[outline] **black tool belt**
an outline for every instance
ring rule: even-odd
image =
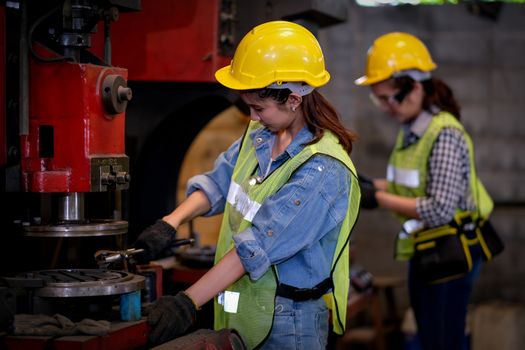
[[[279,283],[277,287],[276,294],[279,296],[297,301],[303,301],[315,299],[318,299],[328,292],[333,286],[332,280],[329,276],[328,278],[324,280],[312,288],[299,288],[285,284]]]
[[[412,258],[412,272],[422,280],[433,283],[438,283],[463,276],[472,270],[474,259],[469,246],[479,245],[483,252],[482,257],[488,261],[503,251],[505,246],[488,220],[474,219],[470,212],[461,212],[456,214],[454,218],[449,224],[429,229],[425,228],[413,233],[414,237],[414,254]]]

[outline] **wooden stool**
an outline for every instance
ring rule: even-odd
[[[374,277],[373,288],[369,291],[362,293],[354,293],[349,296],[347,312],[347,319],[348,321],[363,313],[368,313],[371,319],[371,326],[353,327],[347,325],[346,332],[340,340],[337,347],[339,349],[346,349],[351,347],[351,344],[363,344],[372,349],[381,350],[387,349],[385,337],[386,335],[395,331],[399,333],[401,320],[397,311],[396,303],[393,289],[404,284],[404,279],[396,277]],[[381,306],[381,295],[385,296],[386,312],[384,316]]]

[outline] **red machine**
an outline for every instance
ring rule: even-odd
[[[128,188],[130,178],[128,158],[125,154],[124,145],[125,108],[127,103],[131,98],[131,90],[126,85],[127,73],[125,69],[78,63],[40,63],[32,61],[30,67],[30,83],[29,134],[21,136],[21,154],[22,190],[28,192],[87,192],[104,191],[109,188],[124,189]]]
[[[10,2],[1,8],[1,24],[6,40],[1,42],[7,58],[4,66],[6,86],[19,86],[17,95],[10,90],[3,94],[10,103],[2,106],[2,156],[3,204],[7,209],[6,221],[2,220],[2,247],[8,247],[2,261],[3,282],[0,288],[2,329],[7,329],[14,314],[61,314],[75,321],[89,316],[120,321],[140,321],[140,292],[145,286],[145,277],[131,273],[96,268],[94,255],[97,245],[91,237],[110,237],[115,248],[124,248],[128,222],[121,220],[121,191],[130,188],[129,159],[125,152],[125,111],[133,93],[127,85],[127,69],[111,66],[109,30],[121,11],[140,10],[135,1],[120,1],[118,6],[107,2],[67,1],[30,3],[30,1]],[[92,37],[100,21],[104,22],[104,43],[103,60],[88,50],[92,45]],[[1,345],[14,349],[30,347],[27,339],[9,338]],[[116,298],[120,300],[120,319],[110,315]],[[139,332],[133,346],[144,345],[146,337],[144,332]],[[45,338],[35,348],[51,347]],[[146,328],[142,321],[138,324],[129,324],[130,328]],[[108,209],[104,212],[96,211],[105,201]],[[101,240],[100,244],[109,244],[110,240]],[[127,305],[139,304],[133,309]]]

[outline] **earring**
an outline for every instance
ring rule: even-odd
[[[296,107],[293,107],[291,108],[294,113],[296,111]]]

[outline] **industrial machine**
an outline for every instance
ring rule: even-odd
[[[8,2],[0,7],[3,38],[3,100],[8,102],[2,106],[2,163],[4,170],[6,221],[2,220],[2,238],[7,260],[2,264],[6,270],[2,292],[2,323],[7,326],[15,314],[60,314],[76,321],[87,317],[114,318],[111,313],[115,298],[121,298],[119,319],[130,321],[140,319],[140,292],[145,286],[145,277],[126,271],[113,271],[90,266],[96,259],[84,260],[91,249],[86,239],[94,237],[111,237],[116,248],[124,246],[128,225],[121,215],[121,191],[128,189],[130,180],[129,159],[125,152],[125,113],[128,102],[132,99],[132,90],[127,86],[128,74],[127,69],[111,66],[110,26],[119,18],[120,12],[141,10],[138,1],[120,1],[116,4],[109,1],[94,2],[74,1]],[[92,38],[100,26],[99,21],[103,26],[103,50],[101,56],[91,52]],[[139,305],[131,317],[122,306],[131,299],[137,299]],[[93,211],[99,202],[107,202],[107,213]],[[71,239],[76,239],[74,250],[70,249]],[[68,259],[60,258],[60,254],[72,254]],[[87,254],[75,254],[84,250]]]
[[[5,208],[0,216],[0,275],[5,278],[0,290],[0,332],[6,330],[14,313],[65,313],[74,318],[90,316],[111,317],[117,297],[133,295],[147,287],[148,282],[140,272],[128,266],[128,262],[137,252],[130,249],[134,239],[148,225],[176,206],[177,178],[186,152],[197,135],[217,114],[236,103],[236,95],[214,82],[214,71],[228,63],[239,38],[251,27],[264,21],[276,19],[299,21],[313,31],[346,20],[346,1],[277,1],[203,0],[185,1],[163,0],[148,1],[132,0],[15,0],[0,2],[0,206]]]

